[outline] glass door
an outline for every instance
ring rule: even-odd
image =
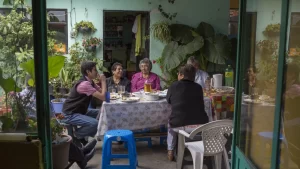
[[[282,17],[283,15],[282,10],[283,0],[240,0],[240,6],[241,11],[240,15],[238,57],[237,93],[235,103],[235,129],[233,149],[233,167],[237,169],[252,168],[269,169],[274,167],[274,163],[282,166],[284,162],[279,160],[279,156],[273,155],[277,150],[278,141],[273,141],[277,136],[278,120],[277,116],[278,112],[281,108],[281,104],[276,104],[281,102],[281,91],[277,89],[282,88],[282,76],[279,71],[281,67],[280,62],[283,53],[280,49],[280,42],[283,38],[281,37],[282,25]]]

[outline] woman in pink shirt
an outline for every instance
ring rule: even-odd
[[[152,64],[150,60],[147,58],[145,58],[139,62],[139,67],[141,70],[141,72],[134,74],[131,81],[131,92],[135,92],[144,89],[144,85],[146,81],[149,83],[151,83],[151,88],[154,90],[159,90],[161,89],[160,84],[160,80],[157,74],[150,72],[152,68]]]

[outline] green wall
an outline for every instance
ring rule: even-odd
[[[122,10],[145,11],[150,11],[150,16],[151,24],[164,19],[157,9],[158,5],[161,4],[167,13],[178,12],[177,16],[173,22],[185,24],[195,27],[202,21],[210,23],[215,28],[217,32],[227,34],[229,15],[229,0],[176,0],[174,4],[169,4],[167,0],[71,0],[47,0],[47,8],[57,8],[68,9],[68,12],[75,8],[72,12],[72,21],[73,25],[77,22],[84,20],[92,21],[95,26],[98,30],[94,35],[103,39],[103,10]],[[155,59],[161,56],[161,53],[165,45],[155,40],[151,36],[150,43],[150,59]],[[160,74],[160,70],[158,66],[154,64],[153,71]],[[102,58],[103,50],[101,49],[97,53],[97,57]],[[76,41],[69,37],[69,47]],[[71,30],[70,20],[70,16],[68,18],[68,24],[69,34]],[[85,15],[85,8],[88,10],[87,15]],[[2,5],[3,0],[0,0],[0,4]],[[76,12],[76,21],[75,19],[75,15],[74,11]],[[77,41],[81,41],[80,36]],[[28,1],[29,5],[32,2]],[[70,6],[72,1],[72,7]]]

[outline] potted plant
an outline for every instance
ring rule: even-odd
[[[100,45],[101,43],[101,39],[95,37],[91,37],[91,38],[84,39],[82,45],[85,49],[86,51],[90,52],[94,52],[96,51],[96,47]]]
[[[92,22],[86,21],[82,21],[80,22],[75,24],[75,30],[76,30],[82,33],[86,33],[95,32],[96,30],[96,29],[93,24]]]
[[[263,32],[263,34],[269,37],[275,37],[279,35],[280,31],[280,23],[276,23],[278,24],[271,24],[267,25],[267,26]]]
[[[63,117],[62,115],[58,115],[56,118],[52,118],[50,122],[51,131],[52,135],[52,152],[53,168],[57,168],[57,169],[61,168],[65,168],[68,166],[69,156],[69,148],[72,141],[72,137],[63,133],[64,129],[58,122],[57,119],[62,119]]]
[[[72,141],[72,137],[68,135],[64,134],[64,127],[59,124],[57,120],[62,120],[60,119],[65,118],[61,115],[59,115],[50,119],[50,126],[52,141],[52,156],[53,168],[56,169],[63,169],[67,167],[69,159],[69,148]],[[29,126],[31,131],[37,131],[37,123],[36,119],[29,119]]]

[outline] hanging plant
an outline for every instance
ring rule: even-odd
[[[91,37],[91,38],[84,39],[82,45],[86,50],[86,51],[90,52],[94,52],[96,51],[96,47],[100,45],[101,43],[101,39],[95,37]]]
[[[264,35],[270,37],[278,36],[280,32],[280,23],[276,24],[269,24],[265,29],[263,32]]]
[[[94,26],[92,22],[86,21],[82,21],[80,22],[75,24],[75,30],[76,30],[82,33],[88,33],[95,32],[97,30]]]
[[[163,22],[158,22],[152,25],[150,29],[151,29],[151,32],[154,38],[164,43],[169,43],[171,40],[171,29],[170,31],[169,23],[165,21],[161,21]]]

